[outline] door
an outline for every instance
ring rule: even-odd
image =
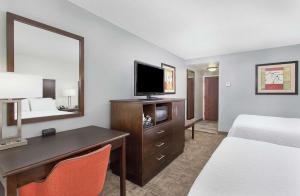
[[[188,70],[187,71],[187,119],[189,120],[194,118],[194,105],[195,87],[195,75],[194,71]]]
[[[204,91],[204,116],[205,120],[217,121],[218,119],[218,106],[219,88],[219,77],[217,76],[213,76],[215,77],[205,77],[204,86],[205,90]]]
[[[172,136],[173,138],[173,142],[172,140],[173,145],[172,152],[173,150],[173,155],[176,156],[182,153],[184,149],[185,141],[185,102],[183,101],[177,101],[172,103],[172,113],[173,111],[172,118],[173,122],[172,126],[173,128],[173,132]]]

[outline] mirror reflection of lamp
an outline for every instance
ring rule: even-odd
[[[72,103],[71,102],[71,98],[75,96],[76,96],[76,89],[65,89],[63,92],[63,96],[69,97],[68,98],[68,108],[71,108]]]
[[[0,150],[2,150],[27,144],[27,140],[22,138],[22,130],[21,123],[22,115],[21,100],[25,98],[38,98],[42,97],[43,92],[43,88],[42,77],[40,76],[31,75],[14,73],[15,72],[0,72]],[[17,103],[17,135],[13,137],[5,138],[3,136],[3,105],[10,103]]]

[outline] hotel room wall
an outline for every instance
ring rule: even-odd
[[[220,66],[219,91],[219,131],[228,131],[230,128],[235,118],[240,114],[252,114],[300,118],[300,112],[299,108],[300,104],[298,95],[255,95],[255,66],[256,64],[299,60],[300,56],[300,45],[295,45],[291,46],[283,47],[247,52],[219,56],[196,59],[186,61],[186,65],[193,65],[218,61]],[[225,82],[231,82],[231,86],[226,88]]]
[[[184,60],[108,22],[80,8],[65,0],[11,0],[0,2],[0,65],[6,66],[6,21],[5,12],[7,11],[24,16],[73,33],[83,36],[85,39],[85,117],[29,124],[23,126],[23,136],[30,137],[40,135],[41,129],[53,127],[60,131],[91,125],[96,125],[105,127],[109,127],[110,123],[110,99],[121,99],[134,98],[134,67],[133,62],[135,59],[159,66],[163,62],[171,65],[176,66],[177,87],[175,95],[169,95],[163,97],[171,97],[186,98],[186,69]],[[9,136],[12,128],[6,128],[4,134]]]
[[[202,99],[203,93],[202,95],[203,88],[203,84],[202,77],[203,79],[202,73],[198,70],[194,70],[195,72],[195,98],[194,111],[195,117],[194,119],[198,120],[203,118],[203,108]]]

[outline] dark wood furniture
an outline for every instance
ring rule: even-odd
[[[8,12],[6,15],[6,31],[7,53],[7,72],[14,72],[15,68],[15,58],[14,53],[15,49],[14,30],[14,21],[20,22],[27,25],[35,27],[54,33],[74,39],[78,40],[79,46],[79,58],[78,56],[79,62],[79,93],[78,97],[79,101],[78,104],[79,108],[79,112],[73,113],[75,114],[58,115],[42,117],[32,118],[22,120],[22,124],[39,122],[53,120],[69,118],[84,116],[84,38],[78,35],[56,28],[36,21],[17,15]],[[16,121],[14,118],[14,104],[9,104],[7,108],[7,123],[10,127],[10,125],[15,125]]]
[[[128,132],[131,135],[126,139],[127,153],[127,179],[141,186],[145,185],[150,180],[178,156],[183,152],[185,141],[184,135],[185,127],[185,103],[184,99],[163,99],[161,100],[115,100],[111,101],[111,128]],[[168,119],[159,123],[155,116],[155,111],[157,106],[167,106],[168,110]],[[152,116],[154,126],[150,128],[143,128],[143,114]],[[119,173],[119,169],[118,164],[112,164],[112,171],[117,174]]]
[[[56,99],[56,81],[52,79],[43,79],[43,98],[49,98]]]
[[[0,151],[0,176],[2,183],[6,188],[7,196],[17,196],[17,188],[28,183],[41,180],[45,178],[56,164],[61,161],[70,158],[82,155],[100,148],[107,144],[112,144],[112,150],[119,150],[119,154],[120,183],[120,195],[125,196],[126,192],[125,181],[126,172],[125,143],[125,139],[129,134],[124,132],[116,131],[94,126],[87,127],[76,129],[59,133],[54,136],[44,137],[36,137],[28,139],[28,145],[20,147],[8,149],[9,150]]]
[[[189,120],[194,118],[194,113],[195,91],[195,72],[190,70],[187,70],[187,119]]]
[[[189,120],[185,121],[185,129],[187,129],[191,127],[192,129],[192,139],[194,139],[195,125],[196,123],[202,120],[203,119],[199,119],[197,120]]]

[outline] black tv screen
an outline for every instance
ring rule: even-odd
[[[146,64],[141,62],[135,61],[135,95],[137,96],[141,95],[162,94],[164,93],[164,71],[162,68]]]

